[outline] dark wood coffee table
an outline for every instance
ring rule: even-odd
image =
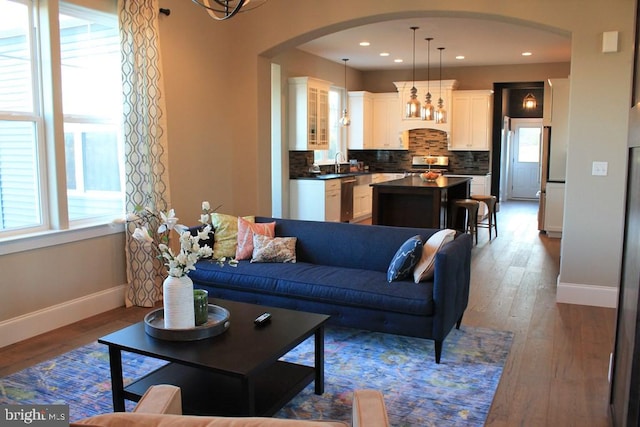
[[[229,309],[231,326],[221,335],[203,340],[182,342],[157,339],[150,336],[144,331],[144,321],[100,338],[98,342],[108,345],[109,352],[114,411],[125,411],[125,399],[138,401],[150,385],[171,384],[181,387],[182,392],[183,410],[184,414],[242,416],[271,416],[314,380],[315,394],[324,393],[324,325],[330,316],[223,300],[210,299],[210,303]],[[123,387],[121,351],[127,351],[172,362]],[[315,357],[314,366],[306,366],[277,360],[313,334],[315,338]],[[256,317],[267,311],[273,315],[270,323],[257,328],[253,322]]]

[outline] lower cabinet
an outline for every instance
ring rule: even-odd
[[[372,213],[372,188],[367,184],[365,185],[356,185],[353,192],[354,202],[353,212],[354,220],[356,221],[364,219],[370,217]]]
[[[330,179],[326,180],[314,179],[297,179],[295,180],[290,180],[290,219],[297,219],[323,221],[340,222],[341,183],[339,179]]]
[[[563,229],[564,196],[565,190],[565,183],[547,183],[545,197],[544,222],[544,229],[548,236],[552,238],[561,238]]]

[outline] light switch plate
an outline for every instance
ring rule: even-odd
[[[607,176],[608,170],[608,162],[596,161],[595,160],[592,164],[592,175],[595,176]]]

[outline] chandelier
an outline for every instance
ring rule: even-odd
[[[193,2],[206,9],[209,15],[214,19],[222,21],[230,18],[240,12],[248,11],[256,8],[264,4],[268,0],[192,0]]]

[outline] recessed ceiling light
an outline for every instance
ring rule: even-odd
[[[390,54],[387,52],[381,52],[379,55],[379,56],[384,57],[388,57]]]
[[[394,59],[394,62],[397,63],[401,63],[404,61],[401,59]]]
[[[370,46],[370,42],[364,41],[362,42],[360,42],[359,45],[362,46],[367,47],[365,46]]]
[[[455,57],[455,59],[460,60],[466,59],[465,58],[465,56],[461,55],[459,55]]]
[[[530,52],[524,52],[523,51],[522,56],[532,56],[532,53]]]

